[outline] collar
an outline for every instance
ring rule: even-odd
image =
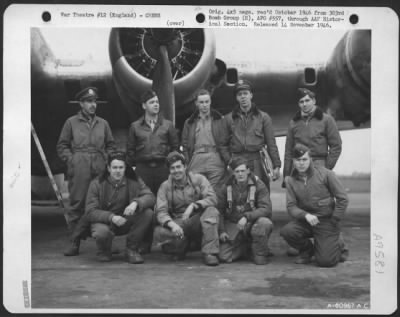
[[[222,119],[223,115],[216,110],[212,109],[210,111],[210,116],[213,120],[217,120]],[[199,119],[199,111],[197,108],[189,118],[188,122],[190,123],[194,123],[195,121]]]
[[[95,114],[92,119],[85,115],[82,110],[80,110],[77,115],[78,115],[78,118],[83,121],[87,122],[91,121],[93,122],[97,121],[97,117]]]
[[[233,111],[232,112],[232,117],[234,118],[238,118],[242,111],[240,107],[241,106],[237,104]],[[252,105],[248,113],[248,114],[257,115],[261,112],[260,111],[254,102]]]
[[[161,125],[163,119],[161,115],[159,113],[158,117],[157,115],[156,126]],[[141,123],[141,125],[143,125],[148,124],[146,120],[146,118],[145,114],[139,119]]]
[[[315,167],[314,166],[312,160],[310,164],[310,165],[307,171],[306,170],[306,175],[307,179],[311,178],[314,174]],[[291,176],[299,180],[301,177],[297,170],[294,168],[291,174]]]
[[[181,184],[176,183],[170,174],[169,179],[171,183],[173,188],[176,189],[182,189],[188,185],[190,184],[189,179],[189,177],[187,173],[186,173],[185,177],[185,181]]]
[[[315,109],[315,110],[310,116],[310,118],[314,118],[313,117],[319,120],[322,120],[323,118],[323,112],[317,105]],[[302,119],[302,114],[300,109],[295,115],[293,118],[293,121],[298,121]]]
[[[107,178],[107,181],[113,186],[111,187],[116,187],[116,188],[120,187],[125,186],[127,181],[125,176],[119,181],[112,179],[113,178],[109,175]]]

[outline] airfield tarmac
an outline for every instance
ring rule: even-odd
[[[140,265],[129,264],[124,261],[123,252],[115,257],[111,263],[100,263],[96,261],[96,248],[93,238],[82,242],[80,255],[75,257],[65,257],[62,253],[68,242],[65,222],[60,207],[32,207],[32,261],[31,300],[33,308],[98,309],[274,309],[324,309],[347,303],[359,304],[364,308],[369,308],[370,292],[370,191],[359,190],[359,185],[349,182],[349,194],[350,204],[342,226],[345,240],[350,250],[349,260],[332,268],[318,268],[314,264],[298,265],[293,263],[294,258],[286,256],[286,244],[279,234],[280,228],[289,221],[285,206],[285,193],[277,184],[273,184],[271,198],[273,205],[274,230],[270,239],[270,247],[274,255],[270,259],[270,263],[264,266],[258,266],[247,261],[241,261],[230,264],[221,264],[215,268],[203,265],[200,252],[189,253],[184,262],[170,262],[166,255],[162,254],[159,247],[153,248],[152,253],[145,256],[145,263]],[[124,251],[125,237],[116,237],[113,244]]]

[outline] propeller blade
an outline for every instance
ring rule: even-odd
[[[152,86],[153,90],[157,93],[159,99],[160,105],[160,110],[164,118],[171,120],[175,124],[175,99],[173,81],[172,73],[169,59],[168,54],[167,47],[161,44],[159,48],[160,57],[155,67]]]

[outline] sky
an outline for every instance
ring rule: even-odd
[[[322,63],[328,59],[338,41],[344,34],[346,30],[310,30],[306,32],[302,30],[266,30],[256,29],[252,30],[250,36],[248,30],[240,30],[216,29],[215,32],[217,57],[227,62],[234,58],[241,60],[250,60],[259,65],[275,64],[280,63]],[[101,62],[108,61],[108,44],[109,28],[49,28],[41,28],[42,33],[56,57],[60,59],[88,59]],[[370,144],[371,136],[371,129],[359,129],[361,130],[341,131],[343,143],[343,150],[335,169],[338,174],[347,175],[354,173],[370,173],[371,167],[371,148]],[[279,137],[277,143],[283,161],[285,137]],[[249,41],[249,37],[255,41]]]

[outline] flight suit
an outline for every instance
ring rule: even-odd
[[[314,252],[316,263],[320,266],[330,267],[335,265],[340,261],[341,249],[339,238],[340,232],[340,221],[343,217],[348,204],[348,198],[345,190],[333,172],[325,168],[311,164],[308,170],[306,179],[302,179],[298,174],[297,170],[293,171],[292,176],[285,177],[286,187],[287,208],[289,215],[295,218],[281,229],[281,235],[287,242],[291,246],[297,249],[301,252]],[[311,226],[304,217],[307,213],[317,216],[320,223],[315,226]],[[312,236],[314,239],[314,246],[310,240]]]
[[[221,261],[230,262],[234,261],[243,256],[247,256],[249,247],[251,252],[250,256],[266,257],[269,255],[268,240],[273,228],[273,224],[271,220],[272,212],[272,206],[268,189],[264,183],[252,174],[250,174],[247,182],[244,186],[240,186],[232,176],[227,184],[220,192],[218,209],[221,211],[219,233],[226,232],[229,236],[229,241],[220,243],[220,252],[219,257]],[[237,224],[242,217],[247,218],[247,223],[243,231],[238,231]]]
[[[259,151],[266,143],[268,152],[271,158],[274,169],[282,166],[281,165],[278,149],[276,143],[272,125],[272,120],[268,114],[260,110],[253,104],[251,110],[246,114],[241,112],[239,105],[230,113],[224,117],[226,130],[228,135],[227,139],[229,152],[225,153],[224,160],[229,162],[231,158],[240,157],[246,159],[252,172],[257,176],[269,187],[269,178],[264,174]]]
[[[78,114],[67,119],[62,129],[57,145],[57,152],[59,156],[67,165],[67,173],[70,207],[66,213],[68,225],[71,233],[84,212],[86,195],[91,180],[103,173],[106,167],[107,155],[115,150],[115,145],[111,130],[106,120],[96,116],[90,122],[81,111]]]
[[[198,109],[185,122],[182,134],[182,139],[183,153],[188,163],[188,169],[194,173],[200,173],[206,177],[215,190],[217,185],[221,185],[225,174],[225,164],[223,160],[222,154],[225,149],[225,141],[226,133],[223,127],[222,116],[218,111],[211,110],[209,117],[204,119],[200,118]]]
[[[156,214],[159,225],[155,230],[155,238],[162,246],[163,252],[173,254],[184,254],[187,250],[190,239],[201,243],[201,249],[204,254],[218,255],[219,251],[219,238],[218,234],[219,212],[215,207],[217,203],[217,197],[212,187],[206,178],[202,175],[189,172],[186,177],[186,182],[183,187],[177,186],[171,177],[162,184],[157,195]],[[184,235],[183,239],[177,238],[167,225],[169,221],[173,221],[182,227]],[[184,222],[181,217],[190,203],[195,203],[200,206],[200,210],[194,211],[191,217]]]

